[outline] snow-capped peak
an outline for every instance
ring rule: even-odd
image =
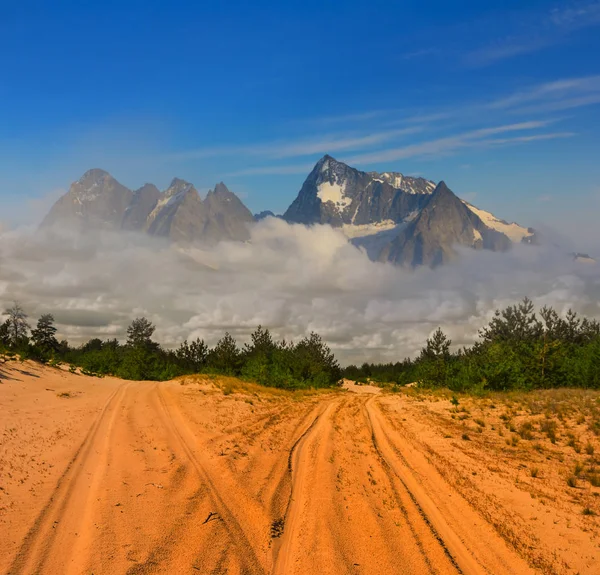
[[[487,227],[502,233],[508,237],[513,242],[517,243],[521,242],[526,238],[534,237],[534,232],[531,228],[526,228],[514,222],[507,222],[496,217],[489,212],[479,209],[465,201],[461,200],[469,210],[478,216]]]
[[[373,179],[373,181],[382,182],[386,182],[394,188],[400,190],[413,194],[431,194],[437,185],[434,182],[420,177],[405,176],[401,173],[397,172],[385,172],[381,173],[373,172],[369,172],[369,174]]]
[[[317,190],[317,196],[322,203],[329,203],[333,204],[338,212],[342,210],[351,204],[352,199],[346,196],[347,180],[347,172],[352,169],[328,155],[325,155],[318,163],[314,172],[315,176],[315,183]]]

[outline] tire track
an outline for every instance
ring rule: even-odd
[[[25,537],[6,575],[12,575],[38,573],[43,569],[55,545],[56,539],[60,537],[63,530],[61,523],[68,510],[73,498],[80,494],[74,486],[80,479],[88,461],[93,455],[92,451],[99,434],[100,428],[106,427],[105,438],[109,435],[115,419],[120,404],[130,383],[124,383],[113,392],[104,405],[100,414],[94,421],[64,472],[59,479],[49,501],[38,516],[33,525]]]
[[[253,521],[239,518],[226,502],[225,498],[217,487],[217,483],[212,474],[196,455],[190,444],[193,444],[193,435],[185,427],[184,420],[176,421],[172,411],[167,402],[163,388],[158,383],[155,388],[157,392],[157,398],[160,405],[163,422],[195,469],[201,479],[210,489],[209,497],[217,510],[219,517],[225,525],[230,537],[231,544],[235,549],[244,573],[253,574],[262,574],[266,573],[265,569],[256,552],[254,540],[248,533],[252,533]]]
[[[282,534],[291,499],[292,481],[292,460],[294,451],[301,440],[312,428],[324,410],[325,405],[318,405],[306,413],[292,431],[291,438],[296,437],[288,451],[287,459],[278,459],[268,473],[265,483],[257,493],[258,498],[267,505],[272,519],[271,526],[271,533],[273,541],[273,556],[275,556],[275,550],[279,548],[278,537]]]
[[[380,408],[384,400],[358,393],[334,394],[273,409],[269,404],[256,411],[240,407],[240,397],[230,399],[220,412],[214,412],[215,400],[200,398],[188,404],[174,383],[124,382],[105,400],[54,488],[51,498],[30,527],[6,575],[54,574],[81,575],[188,573],[267,575],[318,573],[322,575],[439,574],[517,573],[513,563],[499,561],[507,556],[494,548],[496,540],[480,541],[488,526],[472,520],[467,502],[448,498],[455,491],[436,474],[431,475],[422,449],[408,442]],[[194,420],[196,409],[226,437],[223,413],[237,417],[235,432],[245,439],[244,428],[265,438],[251,448],[241,442],[244,459],[232,466],[237,457],[223,457],[209,445],[213,436]]]
[[[109,448],[112,458],[103,477],[102,489],[88,526],[93,530],[93,543],[82,555],[89,561],[78,573],[94,573],[98,575],[110,575],[114,573],[141,574],[177,572],[180,566],[193,564],[193,552],[189,542],[202,541],[202,545],[208,545],[200,527],[202,512],[209,504],[205,496],[208,489],[203,489],[189,461],[176,455],[174,441],[165,429],[156,406],[154,384],[143,382],[136,384],[125,400],[121,415],[117,422]]]
[[[418,511],[425,524],[429,529],[458,573],[466,575],[477,575],[490,572],[478,563],[465,546],[457,534],[451,529],[442,515],[411,473],[407,463],[402,454],[397,452],[386,432],[379,413],[373,406],[374,398],[369,398],[365,403],[365,411],[371,431],[373,443],[388,471],[398,479]]]
[[[273,575],[288,575],[291,571],[290,567],[294,559],[294,544],[298,541],[297,532],[302,512],[301,506],[302,494],[306,478],[308,466],[305,462],[306,456],[304,452],[305,445],[314,437],[318,435],[320,430],[325,427],[328,414],[332,411],[336,403],[332,400],[312,422],[303,434],[299,437],[290,450],[288,458],[288,469],[291,476],[291,492],[284,518],[283,534],[279,543],[274,549],[274,556]]]

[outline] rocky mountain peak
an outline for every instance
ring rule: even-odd
[[[367,173],[353,168],[326,154],[317,163],[304,183],[296,199],[284,214],[284,219],[305,224],[320,223],[328,223],[334,226],[353,225],[363,225],[386,221],[397,223],[401,222],[413,212],[421,207],[425,199],[418,191],[426,192],[425,183],[418,189],[404,190],[395,186],[375,172]]]
[[[154,184],[150,183],[145,183],[142,187],[134,191],[134,195],[141,195],[156,194],[160,194],[160,192],[156,186]]]
[[[265,210],[258,213],[254,214],[254,217],[255,221],[259,221],[264,219],[268,217],[282,217],[280,216],[276,216],[276,214],[270,210]]]
[[[434,182],[421,177],[406,176],[399,172],[382,172],[384,173],[369,172],[375,181],[383,181],[389,184],[396,189],[399,189],[409,193],[418,194],[431,194],[436,186]]]
[[[254,222],[254,217],[237,195],[230,191],[224,183],[220,182],[215,186],[214,190],[209,191],[203,204],[209,213],[209,221],[205,229],[205,233],[208,239],[215,241],[222,239],[234,239],[244,241],[248,240],[250,236],[248,228],[248,224]]]
[[[72,184],[71,191],[82,201],[90,201],[96,198],[98,194],[105,193],[116,184],[117,186],[121,185],[107,172],[100,169],[92,169],[85,172],[81,178]]]
[[[223,182],[218,182],[215,186],[214,190],[212,192],[213,194],[218,195],[225,196],[232,193]]]
[[[72,184],[68,192],[57,201],[42,222],[41,226],[50,226],[58,224],[70,227],[83,228],[90,227],[110,229],[119,228],[125,211],[131,200],[133,194],[129,189],[122,185],[107,172],[100,169],[87,170],[81,178]]]
[[[107,178],[112,179],[112,176],[107,172],[101,169],[95,168],[86,171],[80,179],[76,183],[82,186],[87,186],[95,184],[100,184],[103,180]]]
[[[178,178],[174,178],[168,188],[163,194],[168,198],[178,194],[185,194],[192,190],[196,191],[195,190],[194,185],[182,179]]]
[[[353,243],[366,250],[369,257],[408,266],[425,265],[438,266],[455,256],[455,245],[498,251],[508,249],[512,243],[537,241],[535,231],[503,220],[458,198],[442,180],[438,184],[420,177],[406,176],[399,172],[365,172],[354,168],[326,154],[317,162],[304,182],[297,196],[283,216],[286,221],[307,224],[327,224],[340,228]],[[192,184],[180,178],[174,178],[162,194],[153,184],[146,184],[134,192],[123,186],[106,171],[93,168],[71,185],[70,191],[56,202],[42,223],[46,226],[57,224],[78,227],[83,230],[95,228],[118,230],[142,231],[177,242],[215,242],[223,240],[248,241],[252,223],[273,214],[267,211],[253,216],[241,200],[221,181],[202,199]]]
[[[341,182],[347,177],[349,173],[358,171],[328,155],[324,155],[316,164],[311,174],[315,176],[315,179],[320,182],[329,181],[330,183]]]
[[[126,230],[142,230],[146,223],[150,214],[155,208],[160,197],[161,193],[154,184],[147,183],[140,188],[134,191],[132,199],[130,204],[125,211],[122,223],[122,228]]]
[[[478,249],[488,249],[494,251],[504,251],[510,248],[511,240],[504,234],[486,226],[477,214],[471,211],[442,181],[436,187],[432,194],[427,197],[427,202],[420,211],[380,253],[381,260],[412,267],[423,265],[435,267],[447,262],[456,256],[455,246],[462,246]]]
[[[433,191],[432,196],[432,201],[437,200],[443,200],[447,198],[450,199],[456,198],[455,194],[451,191],[442,179],[437,185]]]

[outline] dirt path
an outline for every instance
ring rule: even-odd
[[[98,397],[97,416],[89,418],[88,427],[54,483],[48,481],[46,503],[28,520],[29,528],[0,561],[0,572],[10,574],[209,573],[322,574],[528,573],[528,567],[431,466],[427,484],[421,480],[425,464],[410,450],[405,451],[379,404],[379,396],[367,393],[340,393],[298,399],[254,394],[226,396],[209,384],[180,385],[176,383],[117,382],[106,397]]]

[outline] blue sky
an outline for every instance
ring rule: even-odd
[[[600,195],[600,58],[600,0],[576,2],[506,1],[464,2],[302,2],[56,1],[0,0],[0,192],[5,203],[1,221],[24,222],[41,217],[51,202],[87,169],[101,166],[132,189],[150,180],[163,189],[175,175],[190,180],[203,192],[222,179],[255,211],[270,209],[280,213],[290,204],[312,166],[325,152],[364,170],[393,170],[445,181],[458,195],[505,218],[532,225],[566,219],[575,205]]]

